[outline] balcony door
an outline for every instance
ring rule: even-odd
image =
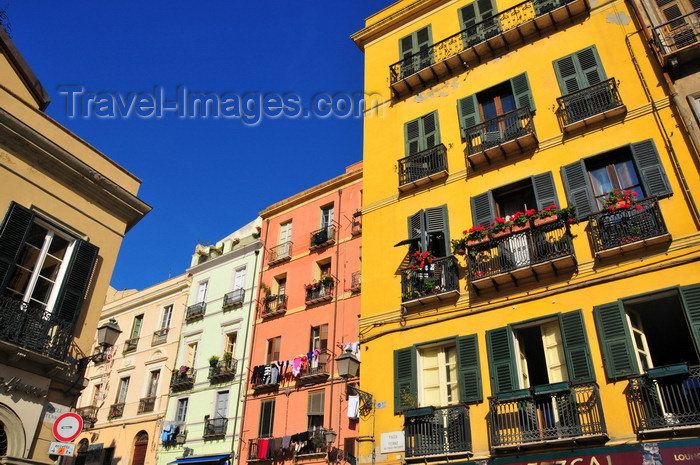
[[[214,417],[217,418],[226,418],[228,414],[229,398],[229,391],[227,390],[218,392],[217,391],[216,399]]]

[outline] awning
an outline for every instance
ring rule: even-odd
[[[394,247],[397,247],[403,245],[414,243],[420,241],[420,237],[416,237],[414,238],[406,239],[394,245]]]
[[[168,465],[175,464],[189,464],[214,463],[219,463],[226,459],[227,459],[231,456],[228,454],[226,455],[202,456],[183,457],[168,463]]]

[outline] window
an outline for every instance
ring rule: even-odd
[[[134,320],[132,324],[131,339],[134,339],[139,338],[140,332],[142,326],[144,315],[139,315],[134,318]]]
[[[331,265],[330,261],[327,262],[318,264],[319,270],[319,276],[321,279],[327,276],[331,276]]]
[[[440,144],[440,140],[437,111],[433,112],[404,124],[405,148],[405,156],[410,156],[428,149]]]
[[[334,218],[334,207],[332,203],[331,205],[325,206],[321,208],[321,221],[320,228],[325,229],[332,226]]]
[[[117,399],[116,403],[125,403],[128,390],[130,382],[130,377],[125,377],[120,379],[118,392],[117,393]]]
[[[281,277],[275,278],[275,279],[277,283],[277,295],[280,296],[285,295],[286,291],[286,280],[287,282],[286,275]]]
[[[497,17],[494,17],[495,7],[491,0],[478,0],[467,5],[459,10],[459,17],[462,30],[468,30],[463,35],[465,48],[473,46],[483,41],[500,33],[500,23]]]
[[[478,402],[482,400],[479,354],[476,334],[405,348],[394,351],[394,402],[395,412],[399,413],[406,409],[427,406],[443,406],[453,404]]]
[[[526,323],[509,325],[505,327],[487,331],[487,342],[492,391],[497,394],[533,386],[551,384],[563,381],[581,382],[594,380],[594,373],[582,313],[578,310]]]
[[[311,327],[311,332],[310,351],[319,350],[323,351],[327,349],[328,329],[328,324],[317,326]]]
[[[162,316],[160,324],[160,329],[165,329],[169,328],[172,316],[173,307],[172,303],[171,305],[164,306],[162,312]]]
[[[245,283],[247,271],[245,267],[236,269],[234,275],[233,290],[239,290],[245,288]]]
[[[99,405],[103,400],[103,385],[104,384],[100,383],[99,384],[95,384],[93,388],[93,392],[90,405],[94,407]]]
[[[225,344],[224,353],[229,353],[233,356],[235,353],[236,346],[237,334],[236,332],[231,332],[226,335],[226,339]]]
[[[641,373],[651,368],[686,362],[690,365],[700,364],[700,284],[659,291],[643,295],[630,297],[594,307],[594,315],[603,353],[604,364],[607,376],[611,379],[617,379]],[[672,335],[673,343],[669,343],[669,335]]]
[[[396,245],[409,244],[409,255],[416,251],[431,251],[435,257],[444,257],[448,255],[449,247],[449,241],[447,223],[447,205],[442,206],[421,210],[408,218],[408,225],[409,239],[402,241]]]
[[[584,49],[562,58],[554,61],[554,67],[555,71],[562,95],[566,95],[599,83],[607,79],[595,46]]]
[[[593,157],[586,158],[560,168],[569,203],[576,206],[578,218],[583,218],[601,209],[603,193],[616,188],[630,189],[638,193],[640,198],[653,196],[664,197],[672,193],[669,182],[652,138],[644,141],[627,145]]]
[[[267,437],[272,437],[273,431],[274,416],[275,404],[275,399],[260,402],[261,403],[260,420],[258,437],[264,438]]]
[[[150,372],[150,380],[148,385],[148,389],[146,397],[156,397],[157,393],[158,383],[160,374],[160,370],[155,370]]]
[[[208,286],[208,281],[204,281],[204,282],[199,283],[197,295],[197,299],[196,303],[202,303],[206,301],[206,298]]]
[[[323,429],[324,421],[325,392],[323,389],[319,391],[313,391],[308,393],[307,415],[308,419],[308,431],[313,431]]]
[[[229,390],[217,392],[216,397],[215,409],[214,416],[216,418],[225,418],[228,416],[229,396]]]
[[[697,42],[696,37],[691,25],[692,17],[685,16],[691,14],[700,8],[700,3],[696,0],[656,0],[656,5],[661,13],[659,18],[661,23],[669,23],[665,28],[665,32],[669,32],[673,38],[677,49]]]
[[[402,62],[401,67],[401,80],[432,64],[433,60],[433,54],[431,49],[432,43],[431,27],[427,26],[404,37],[399,40],[399,55]]]
[[[195,366],[198,344],[197,342],[187,343],[184,365],[189,368],[194,368]]]
[[[188,407],[188,398],[182,398],[177,400],[177,406],[175,418],[175,421],[184,423],[186,420],[187,411]]]
[[[72,237],[42,220],[33,212],[12,201],[0,230],[0,250],[4,250],[0,257],[0,289],[4,289],[10,295],[33,307],[47,311],[62,320],[74,323],[80,311],[99,249],[90,243]]]
[[[278,244],[284,244],[290,242],[292,237],[292,221],[290,221],[280,224],[279,239]]]
[[[281,336],[276,336],[278,337],[272,338],[267,340],[266,351],[266,364],[269,364],[275,361],[278,361],[280,356]]]

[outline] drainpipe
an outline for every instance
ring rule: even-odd
[[[342,195],[343,189],[338,189],[338,214],[337,218],[338,231],[336,231],[335,260],[335,275],[338,279],[336,293],[336,297],[334,302],[333,321],[333,334],[332,339],[334,345],[337,335],[337,320],[339,296],[341,287],[340,286],[339,268],[340,230],[340,218],[342,210]],[[333,396],[335,382],[331,382],[330,385],[329,397],[330,401],[329,406],[329,429],[332,429],[334,397]],[[335,358],[331,356],[330,367],[330,376],[332,377],[335,370]],[[337,440],[340,441],[340,435],[338,430]]]

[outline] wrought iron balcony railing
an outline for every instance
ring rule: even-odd
[[[273,247],[269,251],[269,256],[268,265],[272,265],[283,262],[291,259],[292,246],[293,244],[290,240]]]
[[[398,161],[399,190],[401,190],[427,183],[442,177],[446,177],[448,172],[446,148],[443,143],[399,160]]]
[[[108,419],[122,418],[124,411],[125,405],[124,401],[120,403],[111,404],[108,415]]]
[[[158,330],[153,333],[152,343],[151,344],[152,346],[164,343],[167,341],[167,337],[169,332],[169,328],[164,328],[159,330]]]
[[[607,433],[600,399],[598,386],[594,383],[586,383],[572,384],[568,382],[561,382],[502,394],[489,398],[489,415],[493,448],[498,450],[528,448],[537,448],[547,443],[549,447],[554,442],[568,443],[593,442],[607,440]]]
[[[236,305],[242,304],[245,298],[245,290],[242,288],[238,288],[224,295],[223,304],[223,308],[227,308]]]
[[[336,228],[335,224],[331,224],[310,233],[310,250],[314,250],[320,248],[331,245],[335,242],[336,232]]]
[[[326,380],[330,374],[330,362],[332,355],[326,348],[318,354],[316,358],[312,358],[300,371],[297,380],[301,383],[305,383],[307,384],[320,382]]]
[[[139,414],[153,412],[155,408],[156,399],[155,395],[151,397],[141,398],[139,402],[138,411]]]
[[[605,117],[605,115],[613,110],[618,109],[624,110],[624,105],[622,101],[614,78],[611,78],[594,85],[566,95],[557,98],[558,109],[557,112],[564,128],[570,127],[578,122],[584,122],[590,118],[597,116]]]
[[[602,211],[589,217],[591,239],[596,256],[602,258],[625,251],[652,245],[670,240],[668,232],[656,198],[646,198],[636,203],[643,209],[621,209],[613,212]]]
[[[191,321],[203,317],[205,313],[206,307],[206,302],[201,302],[196,304],[189,306],[186,311],[185,318],[186,321]]]
[[[205,421],[203,437],[206,438],[210,438],[216,436],[225,436],[228,423],[228,418],[211,418],[207,415],[205,417]]]
[[[261,317],[269,317],[285,313],[287,308],[287,295],[281,294],[283,295],[276,295],[265,297],[262,302]]]
[[[469,408],[465,405],[453,405],[455,406],[434,408],[430,407],[411,410],[404,412],[405,453],[407,461],[433,456],[442,456],[449,455],[453,457],[457,454],[472,455],[472,441],[469,414]]]
[[[296,451],[295,457],[307,455],[325,455],[329,448],[330,444],[326,441],[325,436],[326,430],[321,428],[312,431],[308,431],[306,439],[300,449]],[[276,457],[268,455],[268,441],[272,438],[266,437],[249,439],[248,446],[247,462],[270,461]]]
[[[134,337],[136,338],[132,338],[125,341],[125,344],[123,349],[123,353],[126,353],[131,352],[136,350],[138,345],[139,337]]]
[[[493,56],[501,51],[512,50],[515,46],[525,43],[529,37],[541,34],[543,30],[562,22],[568,22],[572,18],[589,10],[588,3],[582,0],[527,0],[473,25],[450,36],[389,66],[391,87],[396,93],[406,95],[426,87],[428,83],[450,77],[474,63],[482,62],[486,57]],[[422,73],[421,71],[429,68],[430,72]]]
[[[173,371],[170,383],[171,390],[180,390],[187,389],[193,387],[195,379],[196,371],[194,368],[188,367],[180,367],[182,368]]]
[[[42,308],[24,303],[20,300],[5,295],[0,297],[0,341],[12,344],[62,362],[66,361],[73,338],[74,327],[72,323],[59,318],[53,313]]]
[[[353,292],[357,292],[361,290],[362,276],[361,271],[357,271],[351,274],[351,281],[350,290]]]
[[[305,304],[310,305],[330,300],[334,297],[335,284],[331,282],[326,283],[322,282],[317,282],[315,283],[305,285],[305,289],[306,293],[305,298]]]
[[[357,236],[361,234],[362,232],[362,222],[361,217],[353,217],[351,227],[351,235],[353,236]]]
[[[654,41],[659,50],[662,55],[672,55],[688,47],[700,44],[700,8],[696,10],[653,28]]]
[[[539,276],[549,272],[558,273],[565,269],[573,269],[576,264],[571,235],[567,225],[563,219],[551,216],[551,222],[498,238],[491,237],[488,241],[468,248],[468,276],[473,287],[478,291],[482,289],[508,283],[518,284],[518,280],[533,276]]]
[[[628,396],[634,424],[637,433],[641,434],[667,431],[680,428],[700,427],[700,366],[688,367],[687,363],[678,364],[651,369],[645,374],[630,379],[629,383],[630,395]]]
[[[402,298],[402,303],[406,306],[413,304],[427,303],[445,296],[450,293],[456,296],[459,295],[459,285],[458,266],[456,258],[451,256],[434,259],[432,263],[423,269],[415,270],[411,267],[400,270],[401,274]]]
[[[97,421],[97,415],[99,408],[96,406],[89,406],[83,407],[77,409],[76,413],[81,416],[83,420],[85,428],[92,428]]]
[[[465,137],[467,145],[467,159],[472,166],[489,163],[491,157],[496,154],[500,157],[509,153],[520,152],[535,145],[536,139],[532,115],[529,107],[522,107],[465,129]]]
[[[235,376],[237,369],[237,360],[231,358],[219,360],[214,366],[210,366],[209,371],[208,378],[213,381],[228,378]]]

